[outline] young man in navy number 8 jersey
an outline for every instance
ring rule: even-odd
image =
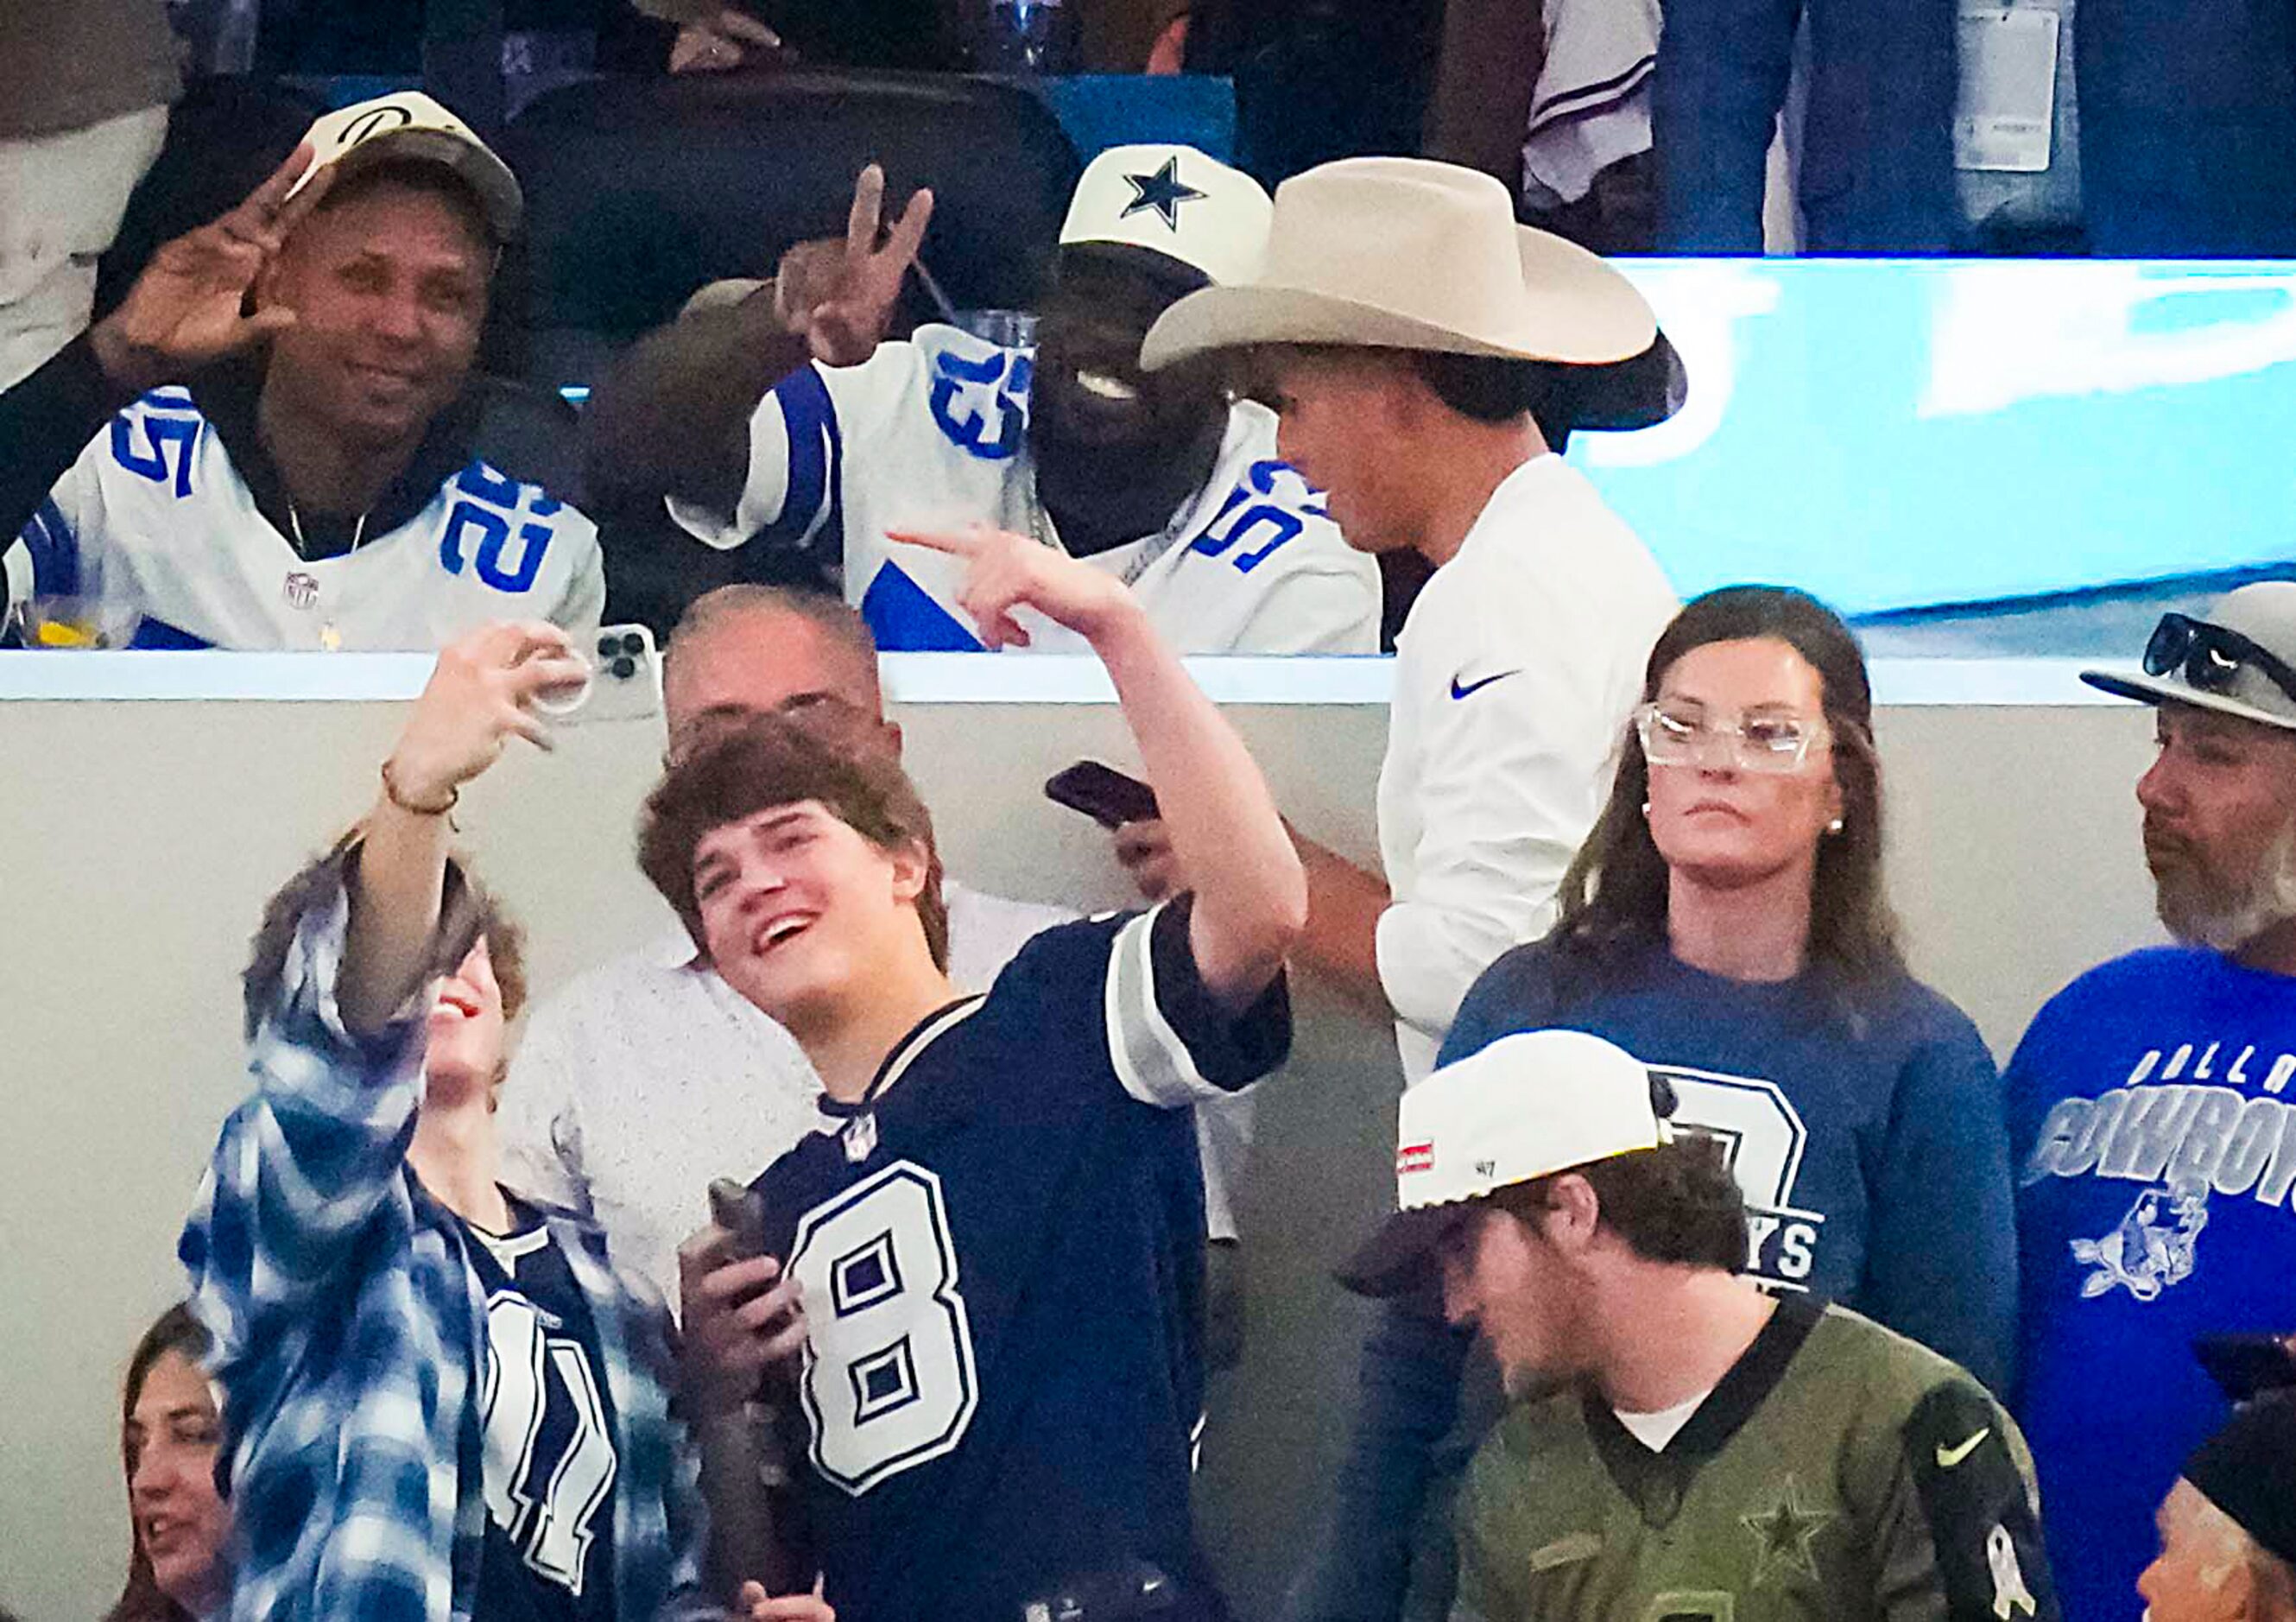
[[[758,1177],[768,1256],[729,1263],[722,1242],[689,1247],[685,1289],[690,1391],[720,1409],[740,1403],[785,1338],[774,1327],[801,1300],[805,1328],[797,1397],[805,1423],[790,1544],[847,1622],[1018,1622],[1086,1594],[1088,1616],[1221,1617],[1188,1527],[1189,1429],[1198,1413],[1203,1208],[1189,1104],[1253,1082],[1282,1061],[1290,1035],[1283,965],[1305,917],[1305,879],[1258,769],[1119,580],[1017,535],[980,530],[913,539],[963,564],[962,606],[991,647],[1025,641],[1029,610],[1087,640],[1108,670],[1196,890],[1151,910],[1054,927],[1026,946],[986,997],[959,998],[948,983],[931,824],[895,762],[846,755],[792,722],[767,716],[676,762],[648,803],[640,860],[728,983],[793,1033],[824,1082],[821,1130]]]

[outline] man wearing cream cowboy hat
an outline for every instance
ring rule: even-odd
[[[1555,451],[1572,427],[1629,428],[1660,421],[1680,402],[1679,369],[1642,294],[1604,261],[1556,236],[1516,226],[1505,187],[1479,172],[1423,159],[1359,158],[1322,165],[1278,188],[1266,259],[1256,276],[1190,293],[1166,311],[1146,335],[1141,364],[1152,371],[1213,350],[1260,350],[1283,455],[1320,488],[1349,544],[1372,554],[1410,548],[1435,568],[1398,637],[1390,742],[1378,793],[1385,882],[1304,841],[1312,904],[1302,959],[1393,1012],[1406,1081],[1423,1077],[1467,986],[1500,951],[1545,931],[1564,869],[1595,819],[1651,646],[1676,608],[1675,594],[1644,546]],[[1179,886],[1158,850],[1127,846],[1144,889]]]

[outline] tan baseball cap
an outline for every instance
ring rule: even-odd
[[[512,169],[478,136],[439,103],[420,91],[401,91],[365,101],[324,115],[312,125],[303,139],[314,149],[315,160],[289,193],[290,199],[307,186],[322,169],[334,168],[340,178],[387,159],[408,159],[436,162],[455,172],[478,200],[492,236],[498,243],[516,237],[522,220],[523,195]]]
[[[1346,1289],[1372,1297],[1402,1294],[1427,1280],[1436,1245],[1480,1202],[1501,1189],[1668,1142],[1671,1139],[1649,1070],[1640,1060],[1603,1038],[1577,1031],[1541,1030],[1512,1034],[1439,1069],[1404,1093],[1400,1106],[1396,1166],[1398,1209],[1355,1252],[1338,1275]]]

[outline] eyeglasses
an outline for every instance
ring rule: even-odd
[[[1646,761],[1652,766],[1719,766],[1767,774],[1791,774],[1800,770],[1813,747],[1830,735],[1823,721],[1791,716],[1742,716],[1728,726],[1720,725],[1702,712],[1650,701],[1634,711],[1634,720]]]
[[[2144,673],[2158,679],[2181,668],[2185,681],[2200,691],[2214,695],[2229,694],[2243,667],[2255,668],[2292,700],[2296,702],[2296,669],[2241,633],[2175,612],[2164,614],[2149,640],[2142,660]]]

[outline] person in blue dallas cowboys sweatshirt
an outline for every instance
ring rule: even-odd
[[[2015,1262],[2012,1195],[1998,1079],[1988,1050],[1964,1014],[1906,974],[1882,898],[1881,796],[1866,666],[1851,633],[1814,598],[1781,588],[1736,586],[1693,600],[1659,638],[1608,804],[1563,885],[1554,931],[1496,959],[1468,993],[1441,1051],[1447,1065],[1516,1031],[1558,1026],[1596,1033],[1643,1057],[1677,1092],[1677,1126],[1723,1139],[1749,1207],[1748,1272],[1771,1289],[1844,1304],[1956,1361],[1997,1392],[2006,1390],[2014,1345]],[[1286,1614],[1317,1621],[1447,1615],[1453,1574],[1446,1506],[1456,1473],[1500,1410],[1496,1386],[1434,1302],[1405,1302],[1377,1321],[1364,1348],[1360,1409],[1338,1488],[1336,1520],[1294,1586]]]
[[[2087,972],[2043,1007],[2011,1058],[2005,1083],[2017,1166],[2022,1382],[2013,1407],[2034,1451],[2065,1613],[2073,1622],[2128,1622],[2139,1613],[2134,1583],[2156,1545],[2152,1515],[2186,1455],[2226,1418],[2226,1399],[2191,1354],[2197,1337],[2226,1334],[2284,1336],[2296,1329],[2296,582],[2266,580],[2232,591],[2203,617],[2164,615],[2138,671],[2085,671],[2091,685],[2157,705],[2158,758],[2136,786],[2158,913],[2178,944],[2136,951]]]

